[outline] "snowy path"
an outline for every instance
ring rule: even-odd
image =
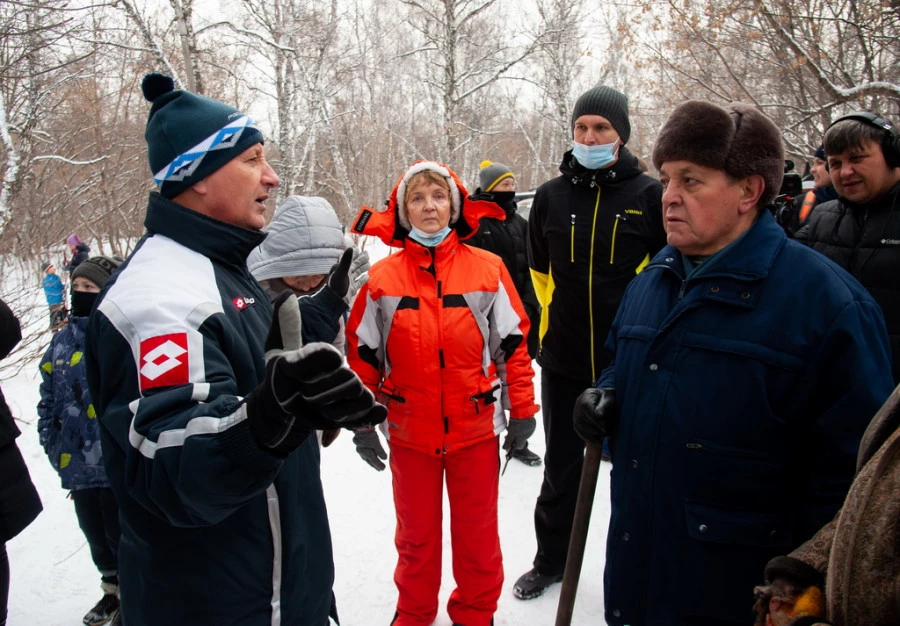
[[[33,423],[20,425],[23,433],[18,442],[46,508],[34,523],[8,545],[12,572],[9,626],[78,626],[84,613],[100,598],[99,580],[77,522],[72,505],[40,448],[34,421],[39,386],[36,366],[0,383],[14,414]],[[322,472],[335,546],[336,577],[335,590],[343,626],[387,626],[394,612],[396,593],[391,574],[397,557],[393,547],[394,518],[389,471],[378,473],[357,457],[349,433],[344,432],[323,454]],[[541,468],[532,468],[512,460],[500,484],[500,530],[506,578],[495,623],[499,626],[553,625],[559,593],[557,584],[541,598],[526,602],[515,599],[510,588],[517,577],[530,568],[535,548],[532,515],[541,480]],[[606,527],[608,522],[608,464],[603,465],[573,624],[582,625],[602,624],[602,570]],[[445,541],[441,607],[435,626],[449,626],[445,605],[453,586],[450,565],[449,541]],[[538,453],[543,454],[543,433],[539,427],[530,446]],[[445,538],[450,535],[445,520]]]

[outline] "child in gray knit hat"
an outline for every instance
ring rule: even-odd
[[[343,318],[354,295],[368,278],[367,273],[369,267],[368,254],[354,249],[352,243],[346,239],[337,216],[329,202],[325,198],[294,195],[289,197],[279,206],[267,227],[268,237],[248,255],[248,268],[272,299],[287,288],[299,296],[303,320],[304,343],[315,341],[325,341],[343,347]],[[328,276],[346,253],[353,254],[347,272],[348,283],[346,291],[339,293],[327,287]]]
[[[263,286],[271,299],[288,288],[297,295],[301,312],[303,345],[317,341],[331,343],[344,353],[346,316],[353,297],[368,278],[369,261],[368,253],[359,251],[345,237],[337,216],[329,202],[325,198],[295,195],[289,197],[279,206],[267,228],[268,235],[261,245],[251,252],[247,261],[250,272]],[[330,445],[339,434],[340,430],[329,430],[322,434],[321,442],[325,446]],[[343,274],[341,280],[333,280],[339,273]]]

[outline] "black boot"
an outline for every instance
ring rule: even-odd
[[[537,466],[541,465],[542,461],[541,457],[529,449],[527,443],[525,447],[518,449],[512,451],[512,457],[515,458],[525,464],[531,466]]]
[[[87,626],[98,626],[106,624],[112,620],[118,612],[119,606],[119,601],[118,596],[114,593],[107,593],[101,599],[83,618],[83,623]]]
[[[562,580],[562,575],[545,575],[540,573],[534,568],[519,577],[514,586],[514,593],[515,597],[521,600],[526,600],[535,598],[543,594],[549,586]]]

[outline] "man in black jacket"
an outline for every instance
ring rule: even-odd
[[[512,278],[531,324],[527,340],[528,352],[532,359],[536,357],[539,343],[538,332],[540,321],[540,308],[531,279],[527,258],[526,242],[528,225],[525,219],[517,213],[515,176],[507,166],[497,162],[485,161],[480,165],[479,186],[474,193],[474,197],[495,202],[506,212],[506,219],[484,218],[480,220],[478,232],[465,242],[468,244],[489,251],[501,257]],[[529,449],[527,443],[524,448],[510,450],[511,456],[530,466],[541,465],[541,458]]]
[[[562,580],[583,461],[584,443],[573,430],[572,416],[575,400],[585,388],[592,386],[610,358],[603,348],[614,316],[627,284],[666,242],[661,213],[661,184],[643,173],[636,158],[625,147],[631,131],[626,95],[604,85],[589,90],[577,98],[572,117],[574,148],[563,156],[560,176],[541,185],[536,193],[529,218],[528,258],[537,298],[542,307],[541,346],[537,359],[542,369],[542,412],[546,444],[544,479],[535,510],[537,550],[532,569],[517,580],[513,591],[520,600],[540,596],[550,584]]]
[[[895,277],[900,263],[900,131],[884,117],[868,111],[860,111],[840,117],[827,129],[824,138],[824,146],[832,181],[839,198],[817,206],[810,216],[808,223],[795,234],[795,238],[827,256],[849,272],[863,284],[882,308],[890,337],[894,384],[900,383],[900,284]]]

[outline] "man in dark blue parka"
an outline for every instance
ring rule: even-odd
[[[868,421],[892,390],[889,344],[881,309],[856,280],[825,257],[787,238],[765,207],[779,191],[783,169],[783,146],[777,127],[755,107],[735,103],[726,109],[708,102],[690,101],[677,107],[661,131],[652,155],[664,187],[662,202],[668,244],[627,288],[606,343],[614,358],[594,387],[581,395],[574,411],[575,428],[591,444],[610,434],[613,447],[612,502],[604,583],[606,618],[611,625],[698,626],[749,624],[753,621],[751,589],[769,558],[797,547],[836,514],[850,486],[859,441]]]
[[[277,298],[274,305],[246,267],[247,254],[265,238],[264,201],[280,180],[265,159],[260,131],[249,117],[223,103],[174,88],[171,78],[151,73],[141,83],[145,97],[153,103],[145,132],[150,163],[159,192],[151,194],[145,222],[147,234],[103,290],[87,327],[86,370],[89,387],[99,415],[104,462],[122,515],[119,566],[122,615],[129,626],[185,625],[324,626],[337,617],[332,590],[334,575],[330,533],[319,471],[319,449],[313,431],[342,427],[362,427],[385,420],[386,412],[343,361],[343,355],[329,343],[300,344],[299,308],[295,296]]]

